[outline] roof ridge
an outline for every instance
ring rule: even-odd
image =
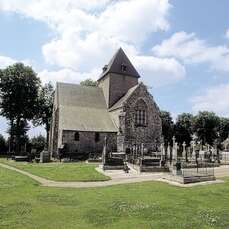
[[[140,77],[139,73],[137,71],[125,53],[121,47],[115,52],[115,53],[109,62],[103,69],[103,71],[98,80],[100,80],[109,73],[115,73],[120,74],[127,75],[138,78]],[[122,65],[124,65],[125,69],[122,68]]]

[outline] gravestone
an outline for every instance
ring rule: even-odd
[[[174,135],[172,139],[173,141],[172,155],[172,159],[176,161],[177,159],[177,150],[178,146],[176,142],[174,141],[176,140]]]
[[[50,155],[48,151],[44,150],[40,153],[40,161],[41,163],[45,163],[50,162]]]
[[[186,143],[184,141],[182,145],[183,149],[182,154],[182,158],[185,158],[186,160]]]

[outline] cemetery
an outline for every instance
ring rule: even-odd
[[[83,170],[79,174],[88,173],[82,167],[92,166],[94,169],[90,170],[90,175],[88,177],[88,181],[100,181],[106,180],[102,176],[106,176],[109,177],[109,171],[117,171],[121,170],[127,173],[134,173],[140,177],[145,174],[160,174],[161,178],[178,183],[185,184],[199,182],[212,181],[216,180],[215,173],[215,168],[220,166],[227,165],[228,151],[221,151],[208,145],[203,147],[199,142],[191,141],[190,146],[187,146],[185,142],[179,147],[174,136],[172,139],[172,144],[165,147],[163,142],[155,148],[159,151],[151,151],[146,148],[143,143],[139,145],[135,144],[123,151],[109,151],[109,142],[106,136],[104,140],[103,151],[101,154],[93,155],[85,162],[72,160],[68,154],[63,155],[61,162],[55,158],[51,158],[51,156],[48,152],[44,150],[39,153],[34,154],[33,157],[25,156],[13,156],[2,162],[5,163],[8,161],[10,166],[14,166],[18,168],[23,169],[32,173],[42,176],[42,169],[50,167],[50,171],[47,173],[55,173],[54,168],[61,168],[60,171],[66,167],[66,171],[61,173],[63,173],[62,180],[67,181],[72,179],[81,180],[80,178],[71,178],[71,170],[68,171],[68,165],[76,168],[78,167]],[[95,169],[96,167],[101,168],[101,173],[101,178],[96,179],[90,178],[98,173]],[[52,178],[53,176],[48,175],[47,178]],[[43,166],[42,164],[47,164],[47,166]],[[11,161],[15,161],[15,163],[11,163]]]
[[[135,0],[20,0],[16,1],[0,0],[1,35],[0,50],[0,229],[229,229],[229,30],[229,1]]]
[[[199,150],[200,145],[196,145],[194,141],[192,142],[190,147],[186,147],[185,141],[182,145],[182,151],[178,151],[178,145],[175,140],[175,137],[173,137],[173,145],[165,148],[163,142],[160,147],[158,147],[161,151],[153,152],[148,152],[146,148],[144,148],[144,144],[140,144],[140,148],[133,144],[133,148],[128,149],[126,153],[115,153],[107,152],[107,145],[104,146],[103,155],[103,170],[116,169],[124,169],[124,164],[140,172],[165,172],[171,174],[170,179],[179,182],[184,183],[188,183],[206,181],[215,180],[214,171],[214,167],[220,166],[221,161],[223,158],[224,152],[217,152],[217,150],[208,146],[205,150]]]
[[[216,180],[215,173],[215,167],[229,164],[229,138],[225,138],[227,123],[223,118],[221,122],[225,121],[224,127],[216,133],[202,136],[190,131],[190,126],[194,119],[193,115],[184,113],[182,117],[188,119],[189,127],[174,133],[166,138],[166,128],[174,129],[174,126],[163,126],[170,117],[163,118],[163,111],[161,111],[144,83],[139,81],[140,75],[123,50],[119,48],[108,63],[103,67],[100,75],[94,86],[91,86],[57,82],[55,90],[51,92],[50,101],[54,105],[49,107],[50,111],[50,126],[45,145],[41,147],[28,149],[26,143],[18,144],[18,139],[13,135],[9,142],[7,158],[16,162],[10,165],[24,169],[36,175],[43,174],[49,179],[59,177],[64,181],[109,181],[109,171],[117,172],[124,171],[123,177],[129,176],[138,177],[158,174],[163,179],[182,184],[211,181]],[[216,121],[216,126],[211,127],[213,131],[220,126],[220,120],[215,114],[210,112],[199,112],[200,117],[198,125],[202,125],[199,129],[204,129],[203,125]],[[76,170],[81,172],[71,175],[71,168],[75,162]],[[188,137],[182,142],[174,136],[182,135]],[[223,143],[223,149],[214,141],[225,139]],[[59,175],[61,170],[67,170],[62,172],[63,176]],[[51,166],[44,166],[47,162]],[[224,135],[219,138],[220,133]],[[56,176],[49,176],[56,173]],[[99,167],[100,171],[95,171]],[[21,162],[28,163],[23,165]],[[208,141],[204,141],[209,137]]]

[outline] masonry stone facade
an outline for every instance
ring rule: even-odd
[[[134,145],[140,146],[143,142],[145,148],[149,149],[147,150],[156,151],[161,141],[161,121],[159,113],[159,109],[155,102],[153,101],[152,97],[147,90],[145,85],[140,84],[129,98],[125,102],[122,108],[110,112],[115,112],[115,117],[119,112],[119,121],[118,128],[119,126],[118,140],[118,149],[126,151],[126,148],[130,148]],[[140,125],[136,122],[136,116],[138,111],[145,111],[145,122]]]
[[[142,145],[150,151],[156,151],[160,145],[162,128],[159,109],[144,83],[138,83],[139,75],[121,48],[119,50],[105,67],[99,79],[97,87],[85,87],[77,85],[58,83],[55,93],[53,117],[51,128],[49,149],[53,156],[58,156],[58,152],[64,145],[68,145],[67,149],[73,153],[91,153],[93,152],[102,153],[105,136],[107,139],[108,147],[108,151],[125,151],[134,145],[139,147]]]
[[[67,144],[68,146],[68,150],[72,152],[79,152],[94,153],[98,154],[102,152],[104,144],[104,140],[106,136],[107,137],[108,149],[110,151],[115,151],[117,150],[116,141],[116,133],[110,133],[90,132],[80,132],[74,131],[64,130],[62,134],[62,144]],[[78,135],[78,138],[76,138],[76,135]]]

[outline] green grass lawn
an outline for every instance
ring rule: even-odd
[[[49,229],[70,229],[74,228],[79,229],[85,229],[96,228],[101,229],[105,228],[114,229],[155,229],[209,229],[211,228],[224,229],[229,229],[229,178],[225,183],[187,188],[181,188],[158,182],[148,182],[99,188],[81,189],[51,188],[41,187],[33,180],[21,174],[0,167],[0,229],[12,229],[16,228],[29,229],[38,229],[42,228]]]
[[[103,181],[111,179],[95,170],[96,165],[83,163],[47,163],[43,164],[37,163],[17,162],[10,160],[7,161],[6,159],[0,159],[0,162],[7,164],[39,176],[42,177],[53,180],[58,181]]]

